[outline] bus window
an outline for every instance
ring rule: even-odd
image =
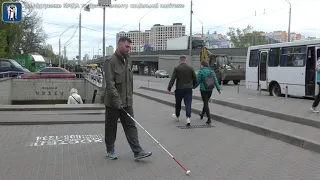
[[[305,62],[307,57],[307,51],[305,46],[303,47],[298,47],[284,48],[282,49],[282,53],[280,61],[280,66],[283,67],[301,67],[305,66]]]
[[[250,52],[249,67],[256,67],[258,66],[259,58],[260,55],[259,50],[253,50]]]
[[[269,53],[269,57],[268,66],[271,67],[275,67],[279,66],[280,58],[280,48],[274,48],[270,49]]]

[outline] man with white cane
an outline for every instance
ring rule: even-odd
[[[134,117],[133,116],[133,78],[132,65],[128,54],[130,51],[132,42],[129,38],[125,37],[120,37],[117,44],[117,48],[111,59],[106,61],[104,67],[106,87],[105,98],[104,102],[106,107],[105,120],[105,140],[107,151],[108,158],[113,160],[118,158],[115,152],[114,144],[116,139],[117,131],[117,127],[118,119],[120,118],[127,140],[134,154],[134,159],[140,159],[148,157],[153,154],[150,152],[145,152],[141,147],[138,138],[138,131],[134,120],[130,116]],[[127,113],[130,115],[128,117]]]

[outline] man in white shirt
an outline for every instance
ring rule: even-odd
[[[73,88],[70,90],[70,95],[68,99],[68,104],[83,104],[83,102],[81,97],[78,93],[77,89]]]

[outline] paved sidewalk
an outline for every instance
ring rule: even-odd
[[[300,147],[314,151],[320,153],[320,133],[319,129],[313,127],[290,122],[257,114],[228,107],[215,104],[211,104],[209,105],[211,116],[213,119],[233,126],[248,130],[259,134],[286,142],[294,145]],[[174,96],[167,94],[150,91],[141,89],[134,92],[138,95],[143,96],[156,101],[173,106],[175,106],[175,100]],[[197,112],[198,113],[202,111],[203,104],[202,101],[197,100],[193,100],[192,103],[193,112]],[[186,115],[182,114],[180,115],[183,117]],[[201,123],[205,124],[205,120]]]
[[[212,102],[217,104],[229,106],[234,107],[252,112],[270,116],[274,118],[278,118],[293,122],[299,123],[316,127],[320,128],[320,114],[310,112],[310,108],[313,102],[312,100],[304,99],[293,98],[275,97],[270,96],[264,91],[260,97],[257,91],[246,90],[245,92],[241,93],[237,93],[233,89],[237,89],[237,86],[228,86],[224,87],[223,86],[222,95],[220,95],[214,90],[212,97]],[[159,90],[165,93],[167,92],[166,87],[162,86],[164,85],[154,83],[152,87],[151,86],[148,88]],[[201,99],[199,88],[198,88],[193,91],[194,98]],[[226,91],[223,89],[227,89]]]
[[[72,180],[76,179],[89,180],[118,180],[184,180],[188,179],[203,180],[301,180],[315,180],[320,179],[320,155],[291,145],[217,122],[214,128],[188,129],[182,130],[177,128],[178,123],[171,119],[172,107],[167,106],[135,96],[135,118],[185,166],[191,170],[190,176],[186,176],[177,164],[145,133],[139,128],[140,143],[148,150],[153,152],[153,157],[137,162],[133,160],[133,155],[126,141],[122,128],[119,125],[116,146],[119,159],[115,161],[108,160],[106,156],[105,147],[103,142],[104,126],[100,124],[82,125],[17,126],[0,126],[0,180],[47,180],[55,179]],[[51,141],[40,141],[51,137]],[[203,122],[193,117],[193,121]],[[55,139],[57,135],[59,139],[58,145]]]

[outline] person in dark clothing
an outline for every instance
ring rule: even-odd
[[[317,55],[316,70],[317,74],[316,72],[316,77],[318,88],[318,92],[317,96],[316,96],[311,108],[311,112],[315,113],[319,113],[319,112],[316,108],[318,107],[320,100],[320,49],[317,50]]]
[[[180,59],[180,65],[174,68],[174,70],[170,81],[167,89],[170,94],[173,85],[176,79],[176,84],[175,97],[176,101],[175,108],[175,114],[172,115],[175,120],[179,121],[181,106],[182,99],[183,99],[186,107],[186,118],[187,116],[186,122],[187,126],[190,126],[191,111],[192,97],[192,91],[194,86],[196,85],[197,81],[195,72],[193,68],[187,65],[187,57],[185,56],[181,56]]]
[[[208,119],[206,123],[210,125],[211,123],[210,111],[209,106],[209,101],[211,97],[213,89],[210,89],[206,88],[205,81],[206,77],[211,76],[213,76],[214,80],[214,84],[217,89],[218,93],[221,94],[221,88],[219,84],[215,73],[208,65],[207,61],[202,61],[201,64],[202,67],[198,73],[198,78],[197,85],[193,88],[197,88],[200,84],[200,89],[201,95],[203,102],[203,108],[202,113],[198,114],[200,115],[200,119],[203,119],[204,114],[206,113]]]
[[[82,75],[83,71],[83,69],[79,66],[81,65],[76,65],[75,69],[73,70],[77,73],[76,77],[77,75],[77,78],[84,78],[83,73]]]
[[[106,60],[104,64],[105,80],[106,83],[105,98],[104,102],[106,107],[105,118],[105,140],[107,151],[108,158],[113,160],[118,158],[115,152],[114,148],[114,144],[116,139],[118,119],[120,118],[127,140],[134,154],[134,159],[139,159],[151,156],[153,154],[150,152],[145,152],[140,145],[138,138],[138,131],[135,122],[125,113],[128,112],[133,118],[133,79],[132,64],[129,58],[128,54],[130,51],[132,42],[129,38],[125,37],[122,37],[118,40],[116,52],[113,55],[110,60]],[[125,110],[126,112],[122,111]]]

